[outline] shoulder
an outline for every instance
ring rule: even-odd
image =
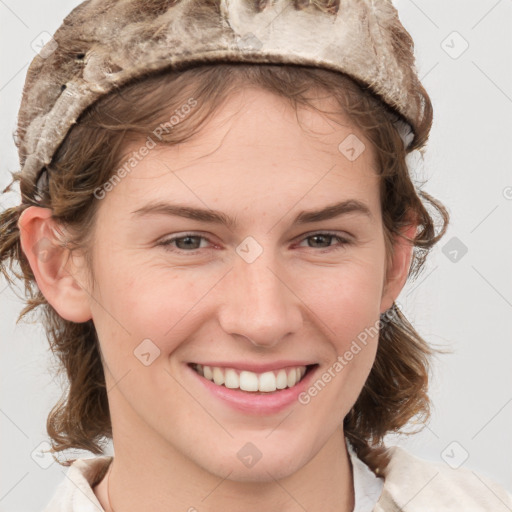
[[[436,462],[423,459],[398,446],[374,449],[367,458],[368,465],[380,476],[384,478],[383,490],[375,508],[374,512],[457,511],[473,512],[481,511],[504,512],[512,510],[512,495],[493,481],[469,469],[463,468],[453,469],[443,462]]]
[[[74,460],[66,472],[64,480],[60,482],[51,500],[46,507],[43,512],[70,512],[74,511],[87,512],[97,512],[103,510],[93,490],[94,485],[99,482],[104,475],[109,465],[112,460],[112,456],[100,456],[92,458],[81,458]]]

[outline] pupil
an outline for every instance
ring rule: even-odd
[[[329,241],[332,237],[329,235],[314,235],[312,238],[317,241],[318,241],[319,238],[321,244],[321,240],[324,239],[324,241]],[[328,247],[328,244],[327,245]]]
[[[189,243],[185,243],[187,240],[188,242],[192,241],[192,245],[194,245],[193,240],[195,239],[197,242],[198,237],[188,236],[177,240],[177,245],[183,244],[185,247],[186,248],[191,248],[191,244]],[[196,248],[198,247],[194,247],[192,248]]]

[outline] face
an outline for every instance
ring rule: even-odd
[[[380,316],[394,301],[385,289],[386,259],[378,180],[369,141],[342,117],[340,125],[312,110],[300,110],[300,126],[293,108],[267,92],[247,88],[225,104],[195,138],[179,146],[153,148],[138,165],[101,199],[94,233],[93,260],[94,286],[89,289],[88,307],[98,333],[105,369],[116,451],[123,442],[207,471],[222,478],[244,481],[287,477],[311,461],[342,429],[343,418],[353,406],[367,378],[376,354],[377,336],[368,336],[362,344],[362,333],[374,332]],[[355,160],[348,143],[354,135],[367,147]],[[126,151],[137,151],[143,143],[133,143]]]

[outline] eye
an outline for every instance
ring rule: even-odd
[[[192,252],[201,248],[201,240],[209,241],[206,237],[196,234],[192,233],[188,233],[180,236],[175,236],[164,240],[157,244],[160,246],[164,246],[165,249],[174,252],[184,251],[185,252]]]
[[[326,232],[318,232],[307,236],[302,240],[305,241],[312,240],[314,245],[308,244],[308,248],[324,248],[338,250],[351,243],[351,241],[347,238],[342,237],[334,233]],[[337,241],[338,245],[333,247],[330,242]]]
[[[179,236],[175,236],[165,239],[156,245],[163,246],[165,250],[172,252],[181,253],[187,252],[192,253],[202,248],[208,248],[207,245],[211,243],[209,239],[197,233],[186,233]],[[342,237],[337,234],[328,232],[318,232],[309,235],[303,238],[301,242],[308,242],[308,247],[314,249],[338,250],[351,243],[350,239]],[[336,246],[332,245],[333,242],[337,242]],[[313,241],[311,245],[308,241]],[[203,240],[206,244],[202,245]]]

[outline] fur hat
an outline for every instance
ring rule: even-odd
[[[315,66],[347,74],[362,86],[367,87],[397,114],[397,126],[406,147],[418,148],[425,143],[432,123],[432,108],[429,97],[416,75],[413,40],[401,23],[390,0],[86,0],[68,15],[61,26],[33,60],[28,70],[18,117],[16,136],[25,192],[33,191],[40,175],[82,112],[102,96],[132,80],[160,70],[194,64],[218,62],[277,63]]]

